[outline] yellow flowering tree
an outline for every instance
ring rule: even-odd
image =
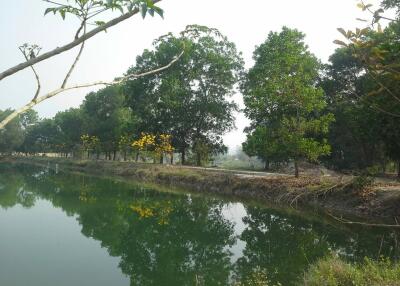
[[[160,158],[160,162],[162,165],[164,156],[168,154],[172,156],[174,149],[171,143],[172,138],[171,135],[166,134],[162,134],[158,136],[152,134],[142,133],[139,139],[132,142],[131,146],[135,150],[141,154],[143,158],[151,157],[155,162],[156,158]]]
[[[91,136],[87,134],[85,134],[81,136],[81,139],[83,148],[87,153],[87,158],[91,157],[90,156],[90,152],[98,149],[100,145],[100,141],[98,137],[96,136]]]
[[[155,135],[145,133],[141,133],[141,134],[140,138],[132,142],[131,147],[135,150],[140,154],[144,160],[150,155],[152,158],[152,151],[153,153],[155,147],[156,137]]]
[[[174,149],[171,143],[171,139],[172,139],[171,135],[166,134],[162,134],[156,139],[158,139],[155,148],[156,155],[160,158],[160,162],[162,165],[163,161],[164,155],[170,155],[172,159]]]

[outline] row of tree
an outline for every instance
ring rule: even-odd
[[[53,119],[38,120],[34,111],[25,114],[3,131],[0,141],[0,152],[17,151],[26,153],[55,152],[70,154],[82,147],[82,135],[94,136],[99,140],[97,153],[102,152],[109,159],[115,158],[118,151],[125,153],[130,150],[132,140],[140,140],[140,134],[145,133],[155,135],[168,134],[171,139],[171,148],[180,154],[182,164],[188,163],[187,158],[198,165],[205,164],[212,156],[227,151],[221,136],[234,128],[234,113],[239,108],[230,98],[239,86],[244,98],[246,116],[252,121],[246,130],[248,137],[242,148],[247,154],[261,158],[266,165],[293,162],[298,177],[298,162],[302,160],[316,161],[321,159],[329,166],[338,169],[362,169],[380,165],[384,171],[389,162],[400,162],[400,100],[398,94],[400,78],[398,74],[400,23],[394,19],[385,29],[358,29],[355,33],[342,31],[351,43],[337,42],[343,46],[335,51],[327,65],[323,65],[309,50],[304,41],[305,35],[297,30],[284,27],[281,32],[271,32],[265,42],[256,48],[254,55],[254,66],[244,73],[243,61],[234,44],[216,30],[201,26],[189,26],[179,35],[168,34],[155,40],[153,50],[145,50],[136,60],[136,64],[128,70],[126,75],[137,74],[168,64],[171,58],[185,51],[180,59],[167,70],[89,93],[81,107],[58,113]],[[388,71],[382,71],[384,66]]]

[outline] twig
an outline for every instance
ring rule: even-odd
[[[91,83],[83,84],[67,87],[57,89],[47,94],[37,98],[37,100],[33,100],[19,109],[13,112],[0,122],[0,130],[4,128],[8,123],[19,115],[25,112],[30,109],[34,106],[46,100],[66,91],[87,87],[90,87],[98,85],[116,85],[128,80],[131,80],[146,76],[160,72],[165,70],[172,66],[176,62],[180,59],[184,52],[183,50],[178,56],[173,59],[170,63],[162,67],[149,71],[138,74],[133,74],[122,77],[115,80],[111,82],[101,81]]]
[[[343,219],[344,218],[339,218],[329,213],[326,213],[330,216],[336,220],[344,224],[361,225],[366,226],[377,227],[394,228],[400,228],[400,225],[379,224],[367,223],[359,222],[355,222]]]
[[[34,74],[37,82],[37,89],[35,94],[32,100],[32,101],[36,101],[39,95],[41,88],[40,79],[38,74],[35,69],[33,65],[30,67]],[[24,56],[27,61],[29,60],[26,54],[22,48],[20,46],[19,49]]]
[[[26,68],[42,61],[69,50],[79,45],[85,41],[91,38],[97,34],[130,18],[138,13],[140,9],[136,8],[131,11],[124,14],[119,17],[115,18],[83,35],[77,39],[61,47],[59,47],[53,50],[43,54],[28,61],[19,64],[4,71],[0,75],[0,81],[5,78],[22,70]],[[155,4],[163,0],[153,0],[153,3]]]

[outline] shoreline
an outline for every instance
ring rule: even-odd
[[[306,210],[313,209],[328,214],[334,214],[338,216],[349,216],[359,220],[375,220],[396,224],[396,217],[400,218],[400,184],[394,184],[384,185],[376,183],[366,190],[358,191],[354,190],[351,181],[339,177],[319,176],[308,176],[304,175],[297,179],[292,176],[280,174],[263,173],[188,167],[142,163],[111,161],[79,160],[75,159],[40,157],[5,157],[0,162],[15,164],[30,164],[44,166],[57,163],[61,170],[82,172],[88,174],[121,178],[125,180],[147,183],[152,183],[167,187],[180,188],[191,192],[221,195],[246,200],[253,200],[261,203]]]

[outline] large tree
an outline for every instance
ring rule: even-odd
[[[255,64],[249,71],[242,87],[246,108],[245,113],[251,121],[251,126],[247,129],[248,135],[248,142],[243,145],[247,151],[251,145],[252,151],[265,160],[293,160],[295,168],[295,176],[299,176],[298,164],[299,160],[304,158],[315,161],[318,157],[329,153],[330,149],[324,137],[333,118],[332,114],[322,114],[326,104],[322,89],[316,86],[319,76],[320,64],[316,57],[310,53],[304,42],[304,33],[284,27],[280,33],[271,32],[265,42],[255,49],[254,56]],[[263,139],[253,140],[253,136],[259,137],[262,133]],[[254,144],[263,144],[256,148]]]
[[[141,122],[138,130],[154,133],[166,133],[172,135],[174,148],[181,153],[182,163],[184,164],[189,149],[195,152],[197,164],[201,164],[203,151],[207,149],[210,153],[224,150],[220,136],[234,127],[234,117],[233,112],[238,109],[236,105],[230,98],[233,94],[235,85],[240,78],[243,62],[234,44],[221,34],[218,30],[200,26],[190,26],[178,36],[169,34],[156,40],[152,51],[146,50],[137,59],[136,65],[128,70],[128,74],[141,72],[166,63],[171,56],[176,54],[183,48],[185,52],[179,61],[165,72],[127,82],[124,88],[128,103]]]

